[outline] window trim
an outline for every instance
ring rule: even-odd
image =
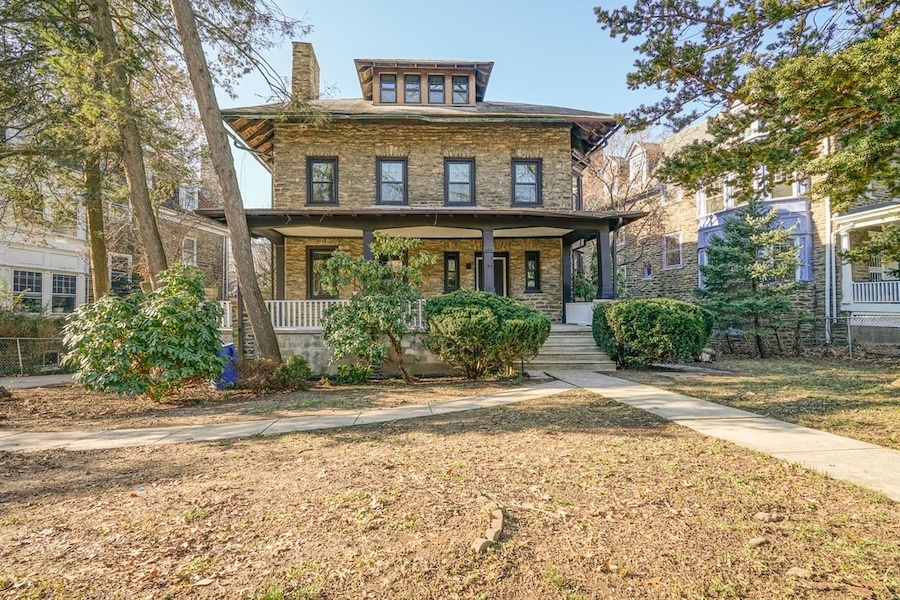
[[[473,206],[477,203],[475,194],[476,190],[475,185],[476,176],[475,169],[475,158],[449,158],[445,157],[444,162],[444,205],[449,207],[456,206]],[[470,198],[470,202],[450,202],[450,183],[460,184],[465,182],[451,182],[449,178],[450,174],[450,163],[468,164],[470,168],[469,192]]]
[[[335,246],[307,246],[306,251],[306,278],[307,280],[306,285],[307,299],[312,300],[330,300],[337,299],[339,295],[324,295],[318,296],[313,294],[313,263],[312,256],[313,252],[328,252],[332,254],[339,249]]]
[[[376,157],[376,204],[380,205],[397,206],[409,205],[408,192],[408,159],[405,157]],[[403,199],[399,202],[385,202],[382,198],[382,168],[384,163],[390,163],[397,162],[402,163],[402,167],[403,179],[402,183],[403,189]]]
[[[378,73],[378,104],[397,104],[399,100],[399,90],[398,86],[399,80],[397,73]],[[383,96],[384,89],[383,84],[383,79],[386,77],[394,77],[394,100],[385,100]]]
[[[459,290],[461,286],[461,277],[460,252],[456,251],[444,251],[444,266],[443,285],[444,293],[450,293]],[[456,286],[452,287],[448,285],[449,263],[449,259],[455,259],[456,269],[455,267],[456,281]]]
[[[467,105],[471,104],[471,83],[469,75],[451,75],[450,78],[451,85],[450,86],[450,104],[455,105]],[[455,86],[457,80],[465,80],[465,90],[466,98],[464,102],[458,102],[456,99],[456,93]]]
[[[306,204],[314,206],[329,206],[338,205],[339,201],[338,194],[339,160],[337,156],[307,156],[306,173],[307,187]],[[315,182],[313,180],[313,163],[331,163],[333,166],[333,179],[332,183],[333,193],[333,201],[313,201],[313,186]]]
[[[541,268],[540,251],[525,251],[525,258],[524,285],[524,293],[542,293],[541,280]],[[528,264],[532,259],[535,263],[535,286],[528,286]]]
[[[446,105],[447,95],[446,74],[428,74],[426,79],[427,83],[427,104],[438,105]],[[442,82],[441,87],[441,102],[433,102],[431,98],[431,79],[440,77]]]
[[[185,265],[196,267],[198,263],[198,247],[197,238],[191,237],[183,237],[182,244],[181,263]],[[192,242],[193,248],[193,258],[192,262],[187,262],[185,257],[186,245],[188,241]]]
[[[525,207],[538,207],[542,206],[542,159],[514,158],[511,161],[511,205]],[[536,164],[536,180],[535,184],[536,191],[535,202],[516,202],[516,188],[517,184],[516,177],[516,168],[517,164]],[[532,185],[530,184],[520,184],[523,185]]]
[[[662,270],[669,270],[680,269],[684,267],[683,243],[682,232],[678,231],[665,234],[662,237]],[[679,252],[679,261],[677,264],[669,265],[667,263],[667,257],[668,253],[666,243],[667,238],[673,237],[677,235]]]
[[[51,312],[57,313],[55,303],[56,298],[71,298],[72,304],[72,309],[58,312],[68,314],[74,311],[77,306],[78,288],[78,279],[77,274],[67,273],[51,273],[50,308]],[[64,277],[73,280],[73,288],[71,293],[56,293],[56,277]]]
[[[26,312],[42,313],[45,309],[44,292],[44,278],[45,272],[36,270],[26,269],[12,269],[13,281],[10,287],[13,298],[20,298],[26,301],[31,301],[24,304],[29,307]],[[16,273],[36,275],[38,277],[33,281],[41,288],[36,290],[28,287],[22,290],[17,290]],[[36,310],[32,310],[33,301],[37,301]]]
[[[403,104],[422,104],[422,74],[418,73],[411,73],[409,74],[404,74],[403,77],[404,90],[403,95]],[[409,92],[407,85],[407,83],[412,80],[417,80],[418,84],[418,101],[409,100],[407,96]]]

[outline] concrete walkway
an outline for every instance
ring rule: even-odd
[[[642,409],[706,435],[731,442],[817,471],[836,479],[856,484],[879,492],[896,501],[900,501],[900,452],[863,442],[765,417],[749,412],[605,375],[581,371],[554,371],[547,374],[556,379],[601,395],[607,398]]]
[[[64,383],[68,383],[72,382],[72,374],[57,374],[55,375],[43,375],[15,377],[0,377],[0,386],[4,387],[9,390],[24,389],[42,387]]]
[[[390,408],[359,411],[337,411],[325,414],[279,419],[267,419],[220,424],[92,431],[26,432],[0,429],[0,451],[34,451],[51,449],[90,450],[189,442],[222,440],[266,434],[273,434],[345,427],[451,413],[508,404],[545,397],[574,389],[572,385],[558,380],[534,386],[513,389],[491,394],[418,405],[407,405]]]

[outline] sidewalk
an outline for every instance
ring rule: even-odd
[[[0,451],[35,451],[51,449],[92,450],[175,443],[223,440],[250,436],[336,428],[452,413],[513,403],[545,397],[571,390],[573,386],[559,380],[539,385],[509,390],[491,394],[418,405],[407,405],[377,410],[353,411],[338,411],[325,414],[279,419],[268,419],[220,424],[94,431],[31,432],[0,429]]]
[[[548,375],[613,400],[642,409],[708,436],[724,440],[818,471],[836,479],[856,484],[882,493],[896,501],[900,501],[900,451],[890,450],[871,444],[769,418],[745,411],[609,376],[581,371],[552,371]]]
[[[63,383],[68,383],[72,381],[72,374],[57,374],[55,375],[43,375],[15,377],[0,377],[0,386],[4,387],[9,390],[43,387]]]

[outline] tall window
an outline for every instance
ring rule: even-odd
[[[181,261],[184,265],[197,266],[197,240],[194,238],[184,238],[182,246],[182,259]]]
[[[338,200],[338,158],[307,158],[307,204],[336,204]]]
[[[421,75],[405,75],[404,80],[405,89],[404,92],[404,102],[408,104],[413,103],[421,103]]]
[[[471,205],[475,203],[474,170],[474,159],[445,159],[445,205]]]
[[[43,301],[43,272],[13,270],[13,293],[20,303],[23,308],[30,312],[41,312]]]
[[[131,255],[110,253],[109,257],[110,287],[112,292],[117,295],[128,295],[133,289],[132,259]]]
[[[632,184],[641,184],[646,183],[648,176],[648,167],[645,154],[639,153],[629,159],[629,179]]]
[[[453,104],[469,104],[469,76],[452,76],[452,100]]]
[[[663,269],[679,268],[682,267],[682,241],[681,232],[664,235],[662,239]]]
[[[541,162],[538,160],[514,160],[512,164],[513,204],[532,205],[541,205]]]
[[[307,274],[308,280],[308,298],[313,299],[328,299],[336,297],[331,294],[323,287],[320,275],[323,265],[330,259],[334,252],[334,248],[321,248],[323,249],[310,248],[308,251],[308,270]]]
[[[392,159],[377,159],[376,167],[378,187],[376,200],[378,204],[407,204],[407,159]]]
[[[70,275],[53,274],[52,279],[52,292],[51,305],[53,313],[68,313],[74,311],[75,307],[77,280],[76,276]]]
[[[579,211],[583,209],[582,190],[582,174],[573,171],[572,178],[572,206],[573,210]]]
[[[444,292],[449,293],[458,290],[460,286],[460,273],[459,252],[444,252]]]
[[[379,98],[381,103],[397,103],[397,76],[394,74],[382,74],[379,79],[380,83],[380,89]]]
[[[432,104],[445,104],[445,79],[443,75],[430,75],[428,78],[428,84],[429,88],[428,93],[428,101]]]
[[[726,208],[726,190],[724,180],[718,179],[712,183],[703,191],[704,201],[704,214],[711,214],[722,211]]]
[[[527,251],[525,254],[525,292],[530,293],[541,292],[540,253],[537,251]]]

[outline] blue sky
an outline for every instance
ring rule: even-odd
[[[493,100],[555,105],[611,113],[624,112],[655,97],[650,91],[627,91],[625,76],[635,60],[633,39],[624,44],[611,38],[597,25],[593,10],[597,0],[462,0],[452,3],[405,0],[311,0],[299,2],[280,0],[279,5],[290,16],[307,20],[314,29],[304,40],[313,43],[321,71],[321,83],[334,89],[333,97],[352,98],[361,96],[353,60],[357,58],[437,59],[480,60],[495,62],[486,97]],[[247,207],[267,207],[270,202],[270,181],[266,172],[245,152],[235,150],[235,163]],[[219,98],[223,108],[264,103],[268,94],[260,77],[250,75],[237,87],[238,99]],[[290,40],[286,40],[267,56],[276,70],[286,77],[290,72]]]

